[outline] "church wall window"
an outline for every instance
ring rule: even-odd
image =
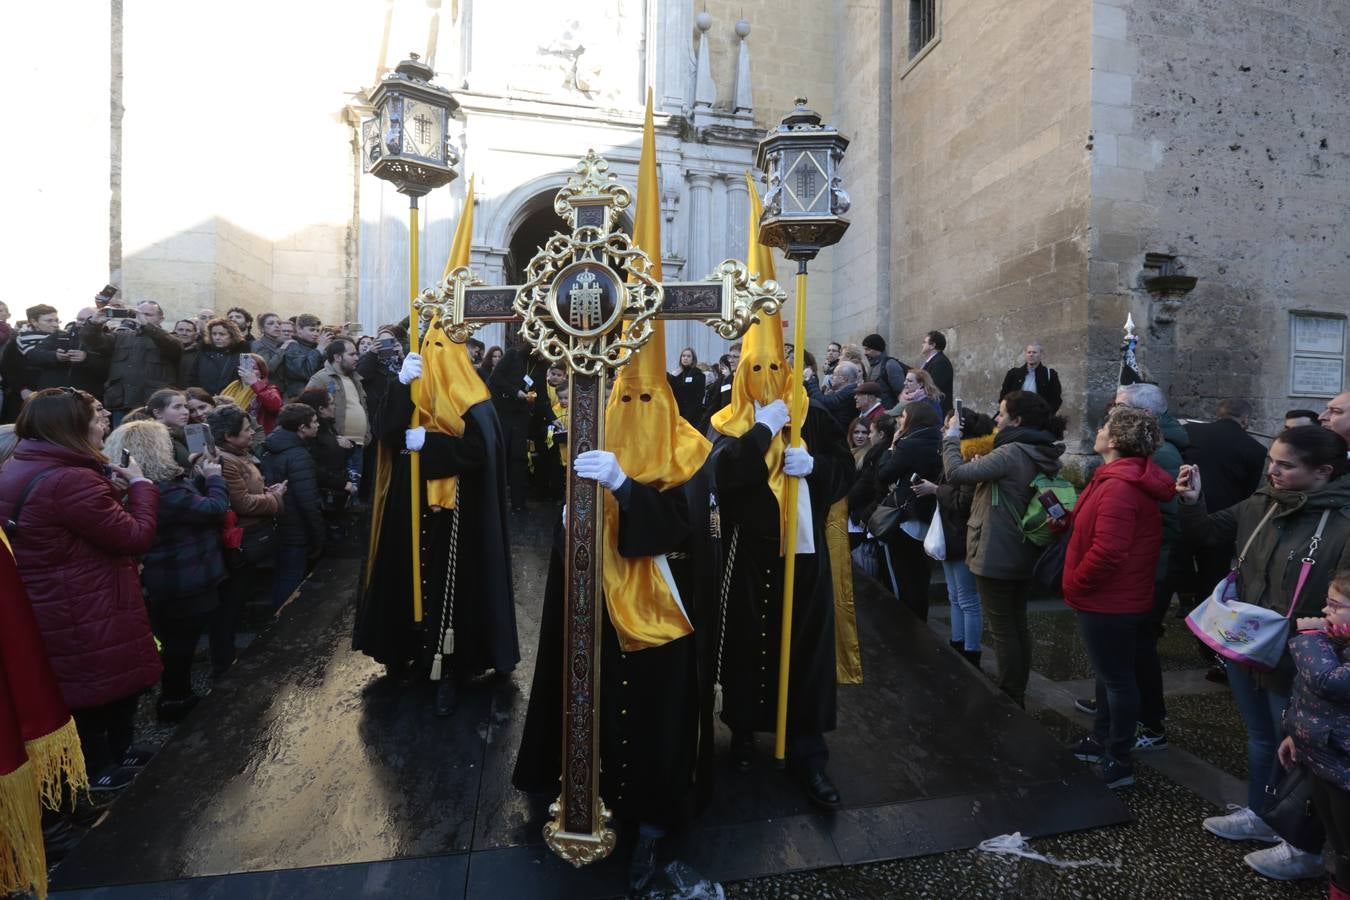
[[[939,36],[938,21],[938,0],[909,0],[909,51],[908,58],[911,62],[915,61],[935,43]]]

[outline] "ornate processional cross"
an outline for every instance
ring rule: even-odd
[[[451,339],[464,343],[481,324],[521,321],[520,333],[540,357],[568,368],[570,389],[565,567],[563,746],[560,799],[549,808],[554,819],[545,826],[545,840],[554,853],[577,866],[603,859],[614,847],[615,833],[607,824],[610,815],[599,794],[599,724],[602,490],[595,482],[578,478],[573,464],[578,453],[604,448],[604,378],[610,370],[623,366],[652,335],[654,319],[701,320],[728,341],[741,336],[760,313],[776,313],[786,294],[774,281],[756,282],[743,263],[727,259],[706,281],[661,283],[650,277],[650,257],[615,226],[620,212],[631,203],[631,193],[608,171],[609,163],[590,150],[555,198],[555,211],[571,226],[571,234],[555,233],[529,263],[523,286],[482,286],[465,266],[453,270],[440,285],[424,291],[416,303],[423,317],[438,313]]]

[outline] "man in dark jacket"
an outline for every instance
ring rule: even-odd
[[[1062,388],[1056,371],[1043,365],[1043,347],[1040,342],[1032,342],[1027,345],[1024,352],[1025,364],[1011,369],[1006,373],[999,395],[1000,402],[1007,394],[1017,391],[1027,391],[1037,393],[1049,403],[1052,413],[1057,413],[1062,403]]]
[[[286,343],[282,358],[283,379],[278,382],[274,374],[271,380],[282,385],[283,398],[290,399],[296,397],[306,388],[310,379],[323,368],[324,362],[323,352],[331,339],[330,335],[322,331],[320,318],[309,314],[303,314],[296,317],[294,339]]]
[[[42,377],[42,371],[32,354],[48,340],[60,331],[59,314],[54,307],[44,304],[39,304],[27,309],[28,330],[20,332],[5,344],[0,354],[0,378],[4,385],[4,415],[0,417],[1,422],[14,422],[27,395],[38,390]]]
[[[820,402],[846,432],[850,422],[859,415],[854,398],[861,376],[858,366],[850,361],[842,360],[837,363],[831,378],[832,389],[827,392],[822,392],[818,381],[815,377],[807,380],[807,389],[811,400]]]
[[[153,301],[145,301],[136,306],[136,327],[121,328],[111,333],[106,332],[107,310],[100,310],[88,319],[80,332],[82,344],[91,350],[105,354],[109,360],[108,378],[103,401],[105,407],[113,413],[113,426],[117,426],[128,411],[144,405],[149,396],[159,389],[177,384],[183,346],[174,336],[162,330],[164,314],[159,304]]]
[[[531,361],[529,351],[517,337],[515,344],[506,350],[488,378],[488,389],[501,426],[506,450],[510,505],[512,511],[525,511],[528,489],[526,463],[531,413],[538,391],[543,389],[531,373]]]
[[[945,355],[946,339],[941,331],[930,331],[925,335],[922,351],[924,355],[921,367],[929,373],[938,389],[942,392],[941,405],[944,416],[953,410],[952,400],[954,392],[954,371],[951,362]]]
[[[909,370],[909,366],[887,355],[885,339],[879,334],[874,333],[866,336],[862,342],[869,369],[869,380],[881,386],[880,403],[888,409],[897,402],[899,394],[903,389],[905,376]]]
[[[73,323],[67,328],[48,336],[29,353],[28,361],[39,370],[37,388],[72,387],[86,392],[97,398],[101,398],[108,371],[108,358],[104,354],[87,348],[79,333],[79,326]],[[92,315],[93,309],[80,311]]]
[[[303,580],[308,563],[322,553],[325,533],[316,467],[306,443],[317,435],[319,424],[314,408],[304,404],[288,403],[278,415],[276,427],[265,442],[266,454],[263,459],[263,472],[269,484],[287,483],[283,511],[279,518],[278,551],[273,599],[278,608],[290,596]]]
[[[1191,442],[1184,455],[1186,462],[1199,467],[1205,480],[1204,500],[1207,512],[1213,513],[1232,506],[1248,497],[1262,485],[1265,473],[1265,447],[1247,433],[1252,407],[1248,401],[1237,399],[1226,399],[1219,404],[1216,421],[1208,423],[1195,423],[1184,426]],[[1207,594],[1229,572],[1234,548],[1187,547],[1194,553],[1195,589],[1200,596]]]

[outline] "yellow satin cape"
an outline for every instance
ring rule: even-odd
[[[657,321],[652,338],[618,374],[607,401],[605,447],[616,456],[625,474],[639,483],[663,491],[685,484],[700,470],[712,445],[681,417],[665,373],[666,359],[664,325]],[[629,652],[662,645],[692,633],[692,625],[662,573],[657,557],[624,558],[618,550],[619,509],[614,496],[606,491],[604,499],[603,588],[608,612],[622,649]],[[634,242],[651,253],[651,276],[660,281],[660,196],[657,182],[651,92],[649,88],[639,169]]]
[[[470,407],[490,398],[487,387],[474,369],[465,345],[453,341],[440,326],[440,319],[432,321],[422,348],[423,375],[412,383],[412,400],[422,415],[423,425],[429,430],[453,436],[462,436],[464,432],[464,417]],[[456,476],[427,481],[427,503],[432,508],[453,509],[456,503]]]

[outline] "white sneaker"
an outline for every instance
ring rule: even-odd
[[[1237,841],[1254,840],[1275,843],[1281,842],[1279,836],[1258,816],[1246,807],[1230,807],[1236,811],[1224,816],[1207,817],[1202,823],[1204,828],[1211,833],[1224,839]]]
[[[1264,876],[1278,880],[1293,880],[1322,878],[1327,874],[1322,854],[1302,851],[1281,840],[1280,843],[1272,847],[1249,853],[1243,858],[1247,865]]]

